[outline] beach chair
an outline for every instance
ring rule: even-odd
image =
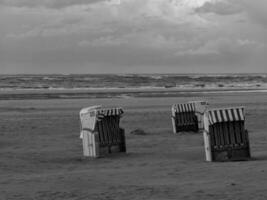
[[[190,131],[197,132],[202,129],[203,129],[203,117],[204,113],[207,108],[208,104],[206,101],[192,101],[187,103],[181,104],[174,104],[172,107],[172,120],[173,130],[174,134],[181,132]]]
[[[250,152],[249,139],[247,129],[246,131],[245,126],[244,107],[239,107],[237,108],[224,108],[208,110],[204,115],[204,129],[203,133],[206,158],[207,161],[220,161],[247,160],[251,157]]]
[[[125,137],[124,129],[120,128],[120,119],[124,111],[120,108],[103,108],[100,106],[94,106],[92,107],[85,108],[80,111],[81,128],[81,132],[80,137],[83,142],[83,155],[91,157],[100,157],[111,153],[122,152],[126,152],[126,148]]]

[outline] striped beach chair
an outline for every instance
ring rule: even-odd
[[[120,119],[124,111],[120,108],[103,108],[100,106],[94,106],[92,107],[85,108],[80,111],[81,129],[80,137],[83,141],[83,152],[84,156],[97,157],[103,156],[110,153],[122,152],[126,152],[126,148],[125,137],[124,129],[120,128]]]
[[[234,108],[224,108],[208,110],[204,115],[204,130],[203,132],[205,149],[206,159],[208,161],[221,161],[242,160],[246,160],[250,158],[250,151],[248,133],[245,127],[245,116],[243,107],[238,107]]]
[[[198,130],[203,129],[203,116],[208,104],[206,101],[191,101],[191,102],[180,104],[174,104],[172,107],[172,119],[173,131],[175,134],[181,132],[188,131],[192,131],[197,132]]]

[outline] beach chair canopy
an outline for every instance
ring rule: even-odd
[[[237,108],[222,108],[209,110],[204,114],[208,116],[207,117],[209,125],[216,124],[214,123],[228,122],[239,121],[243,121],[245,120],[244,113],[244,107],[239,107]]]
[[[95,130],[97,121],[100,121],[105,118],[103,117],[112,116],[120,116],[124,113],[123,112],[122,108],[102,108],[102,106],[94,106],[90,107],[84,108],[80,111],[80,117],[82,129],[90,129],[88,130],[93,131]]]
[[[175,114],[176,113],[191,112],[195,112],[195,108],[194,103],[184,103],[182,104],[174,104],[172,107],[172,111],[174,116]]]
[[[173,112],[176,113],[189,112],[193,112],[202,113],[202,114],[206,111],[208,103],[209,102],[203,101],[189,101],[188,103],[176,104],[175,103],[172,107]]]

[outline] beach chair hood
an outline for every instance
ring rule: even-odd
[[[172,107],[172,113],[173,117],[175,117],[175,113],[190,112],[195,112],[195,107],[193,103],[184,103],[182,104],[174,104]]]
[[[240,121],[244,121],[244,107],[240,107],[238,108],[224,108],[208,110],[204,115],[205,115],[206,120],[210,126],[211,125],[216,123],[225,122]]]
[[[81,128],[82,130],[86,129],[92,131],[92,132],[95,131],[97,121],[101,121],[104,117],[109,116],[120,116],[124,113],[123,112],[122,108],[102,108],[102,106],[91,106],[93,107],[83,108],[80,112]]]

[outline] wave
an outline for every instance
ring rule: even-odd
[[[45,74],[46,75],[0,75],[0,90],[6,90],[8,89],[13,90],[20,89],[56,90],[71,89],[75,90],[88,89],[122,89],[129,88],[127,89],[136,88],[144,89],[159,88],[191,89],[195,89],[234,88],[254,88],[263,89],[267,88],[267,74],[73,74],[67,75],[53,74],[49,75]]]

